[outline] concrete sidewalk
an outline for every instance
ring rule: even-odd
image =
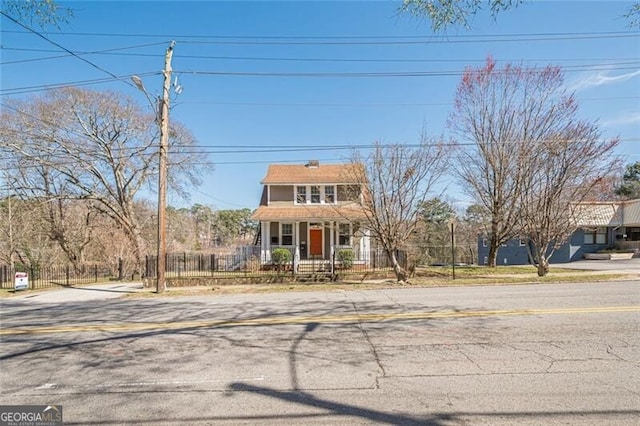
[[[27,300],[38,303],[54,303],[75,302],[114,299],[129,294],[143,291],[142,283],[138,282],[133,282],[127,283],[117,282],[115,283],[68,287],[64,287],[35,292],[29,291],[20,291],[9,298],[12,300]]]

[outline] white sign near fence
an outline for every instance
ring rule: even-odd
[[[28,278],[28,274],[25,272],[16,272],[15,274],[14,289],[17,290],[21,290],[28,289],[29,287]]]

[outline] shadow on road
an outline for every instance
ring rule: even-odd
[[[401,425],[411,425],[434,426],[443,424],[442,421],[452,420],[448,413],[437,417],[422,418],[399,414],[392,414],[382,411],[369,409],[341,403],[320,399],[306,392],[294,391],[281,391],[264,387],[260,387],[243,383],[232,383],[228,388],[233,391],[249,392],[297,404],[305,405],[311,407],[325,409],[342,416],[347,416],[370,420],[383,423]]]

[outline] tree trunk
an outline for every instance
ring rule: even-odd
[[[540,255],[539,258],[537,266],[537,273],[539,277],[541,277],[546,276],[546,275],[549,271],[549,263],[548,259],[544,256]]]
[[[496,237],[495,234],[492,234],[490,240],[489,248],[488,265],[489,267],[494,268],[497,266],[497,257],[499,245]]]
[[[132,254],[134,262],[134,269],[133,274],[141,277],[144,270],[144,256],[143,254],[145,243],[136,224],[133,224],[121,221],[125,233],[128,237],[132,250]]]
[[[387,250],[387,254],[389,258],[392,262],[394,272],[396,276],[398,282],[408,282],[408,273],[402,267],[398,261],[395,250]]]

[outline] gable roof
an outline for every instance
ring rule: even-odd
[[[306,165],[293,165],[273,164],[269,165],[266,175],[260,184],[269,185],[279,184],[283,185],[296,184],[343,184],[356,183],[356,177],[362,172],[357,170],[358,167],[362,169],[362,165],[352,163],[340,164],[319,164],[313,167],[311,162]]]

